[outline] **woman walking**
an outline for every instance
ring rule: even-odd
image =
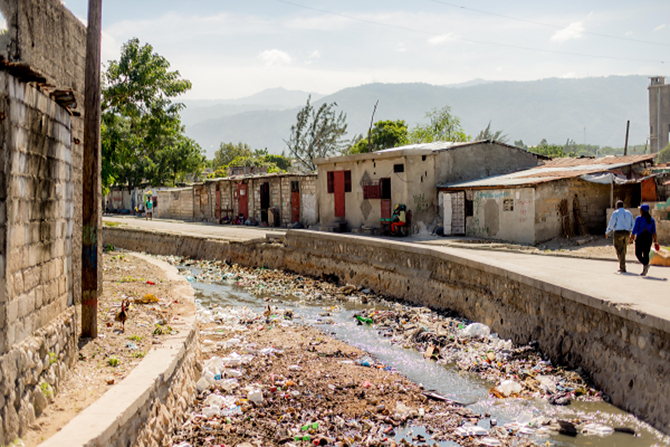
[[[656,226],[655,222],[650,213],[650,208],[648,204],[641,204],[640,209],[641,215],[636,218],[630,239],[630,243],[635,242],[635,253],[638,260],[644,266],[640,276],[646,276],[649,270],[650,252],[652,241],[655,245],[656,251],[659,251],[660,247],[657,241]]]

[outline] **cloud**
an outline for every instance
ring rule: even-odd
[[[653,28],[653,31],[656,32],[661,30],[667,27],[667,24],[661,24]]]
[[[584,30],[584,26],[582,22],[573,22],[566,27],[554,33],[551,38],[552,41],[562,42],[582,38]]]
[[[455,40],[456,36],[452,33],[446,33],[448,34],[444,34],[436,35],[428,39],[427,42],[431,45],[435,45],[433,46],[439,45],[450,42]]]
[[[265,65],[270,67],[272,66],[289,65],[292,61],[291,56],[287,53],[283,51],[276,49],[269,49],[261,52],[258,57]]]
[[[308,58],[311,60],[319,59],[321,56],[321,55],[319,50],[314,50],[309,54]]]

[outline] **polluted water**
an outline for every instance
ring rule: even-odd
[[[269,269],[254,269],[212,261],[197,261],[165,257],[178,267],[196,290],[199,318],[203,321],[212,321],[229,309],[246,309],[249,313],[290,314],[293,322],[318,328],[322,332],[366,352],[366,356],[356,360],[359,365],[381,366],[396,371],[424,389],[427,396],[455,403],[481,416],[472,424],[466,422],[452,430],[466,442],[435,441],[421,424],[398,427],[392,432],[399,445],[434,445],[521,445],[647,447],[670,445],[668,438],[639,419],[607,403],[608,397],[591,386],[580,371],[567,370],[546,360],[531,346],[519,346],[500,338],[485,325],[442,314],[426,308],[393,301],[364,288],[317,279]],[[493,434],[502,430],[522,441],[502,444]],[[240,409],[232,402],[227,402],[225,412],[233,417]],[[262,399],[258,390],[248,390],[248,399]],[[240,343],[233,338],[226,343]]]

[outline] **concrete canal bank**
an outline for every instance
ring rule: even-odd
[[[624,303],[607,300],[587,287],[564,287],[565,282],[540,279],[530,271],[514,271],[496,263],[483,263],[481,254],[468,256],[467,252],[354,236],[305,231],[289,231],[284,238],[231,243],[225,240],[117,227],[105,227],[104,241],[117,247],[157,254],[171,254],[207,259],[224,260],[245,265],[278,268],[371,288],[381,293],[438,309],[452,310],[472,320],[483,322],[504,337],[520,343],[536,341],[540,350],[553,360],[574,367],[581,367],[591,376],[595,384],[610,396],[614,404],[641,417],[666,433],[670,431],[670,383],[667,379],[670,368],[670,320]]]

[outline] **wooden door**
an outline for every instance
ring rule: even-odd
[[[334,171],[333,176],[334,200],[334,211],[335,217],[345,218],[345,175],[344,171]]]
[[[451,234],[456,235],[466,235],[466,229],[465,196],[465,192],[456,192],[451,194],[450,193],[451,205]]]
[[[220,223],[221,219],[221,196],[220,185],[216,184],[215,203],[215,215],[216,221]]]
[[[248,218],[248,185],[245,183],[240,183],[237,185],[238,189],[238,200],[239,214],[243,216],[245,220]]]
[[[301,217],[300,208],[300,196],[299,181],[291,181],[291,223],[299,222]]]

